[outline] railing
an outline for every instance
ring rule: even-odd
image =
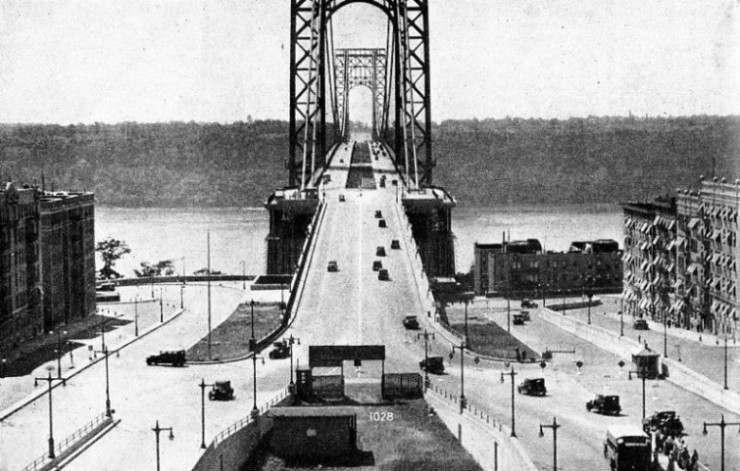
[[[249,415],[236,422],[215,436],[209,448],[215,449],[219,444],[254,420],[253,416]],[[289,393],[287,389],[285,389],[272,398],[266,403],[262,405],[259,409],[260,414],[262,414],[270,408],[286,397]]]
[[[55,461],[59,460],[66,450],[78,442],[95,429],[99,427],[111,419],[103,413],[67,437],[55,446],[55,453],[57,458],[53,460],[48,457],[48,454],[44,454],[22,469],[21,471],[34,471],[43,469]]]

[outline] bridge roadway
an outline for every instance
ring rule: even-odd
[[[306,364],[308,344],[385,344],[387,349],[386,372],[419,371],[418,362],[423,356],[424,342],[400,325],[406,314],[423,315],[406,252],[400,213],[396,206],[396,186],[373,190],[345,189],[350,149],[339,148],[331,166],[332,182],[324,186],[327,209],[308,274],[298,317],[287,333],[302,339],[295,349],[296,361]],[[206,333],[204,289],[188,291],[185,312],[169,324],[123,349],[120,358],[111,357],[111,392],[113,406],[121,423],[65,468],[72,470],[152,469],[155,461],[153,422],[174,427],[175,440],[161,440],[162,469],[190,469],[200,455],[200,380],[230,379],[236,390],[235,402],[206,402],[206,442],[238,419],[248,415],[253,405],[251,360],[217,365],[190,365],[185,368],[145,367],[145,356],[162,349],[188,348]],[[534,344],[541,338],[576,345],[587,365],[579,375],[569,357],[559,356],[544,373],[551,393],[545,398],[517,397],[517,431],[521,442],[541,469],[551,465],[552,435],[537,439],[538,425],[555,417],[564,425],[558,432],[559,469],[607,470],[601,447],[605,426],[614,421],[639,422],[641,381],[624,381],[625,372],[616,366],[617,358],[536,319],[530,333]],[[18,470],[45,451],[48,434],[47,397],[43,397],[0,424],[0,470]],[[55,436],[58,441],[103,411],[103,364],[98,363],[54,391]],[[477,405],[491,410],[499,419],[509,420],[510,386],[499,382],[502,365],[485,361],[475,366],[468,356],[465,368],[466,397]],[[670,384],[649,384],[649,406],[689,404],[713,421],[722,411]],[[258,406],[285,388],[289,377],[288,359],[257,362]],[[592,393],[605,392],[605,385],[618,388],[626,413],[617,419],[586,413],[583,402]],[[217,325],[231,313],[236,302],[248,300],[253,294],[225,288],[214,296],[213,324]],[[457,354],[444,375],[432,377],[434,382],[456,395],[459,390],[459,366]],[[380,379],[379,366],[370,362],[357,371],[350,364],[344,369],[350,381]],[[448,355],[451,346],[438,335],[430,344],[431,355]],[[518,379],[544,375],[536,365],[517,365]],[[390,273],[390,281],[380,281],[370,266],[379,258]],[[394,171],[389,159],[381,157],[372,166],[387,172]],[[380,229],[374,216],[376,209],[382,212],[389,228]],[[338,262],[339,272],[330,273],[326,268],[330,259]],[[694,413],[689,433],[695,436],[699,432]],[[387,257],[375,257],[375,248],[385,246]],[[401,250],[390,250],[391,239],[401,240]],[[164,295],[175,301],[180,293],[174,289]],[[717,436],[708,454],[717,457]],[[345,195],[346,202],[339,203],[339,194]]]

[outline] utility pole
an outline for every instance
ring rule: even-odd
[[[210,246],[210,230],[207,233],[207,289],[208,311],[208,330],[207,349],[209,361],[211,358],[212,343],[211,330],[211,269]]]

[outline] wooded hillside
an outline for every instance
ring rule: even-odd
[[[508,203],[543,203],[613,202],[646,198],[696,184],[700,174],[711,175],[714,166],[719,177],[740,178],[740,117],[700,117],[678,118],[598,118],[559,120],[508,119],[500,120],[446,121],[434,126],[435,183],[447,187],[462,204],[474,206]],[[43,171],[47,188],[95,190],[97,203],[121,206],[259,206],[273,190],[287,183],[288,123],[280,121],[257,121],[228,124],[168,123],[143,124],[135,123],[79,125],[0,125],[0,170],[4,179],[40,184]]]

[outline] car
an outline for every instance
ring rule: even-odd
[[[531,317],[529,311],[523,310],[520,313],[521,316],[524,321],[531,321]]]
[[[186,355],[184,349],[179,351],[162,351],[157,355],[152,355],[147,357],[146,360],[147,365],[169,364],[173,366],[184,366],[186,362]]]
[[[213,385],[211,390],[208,396],[210,401],[217,400],[222,401],[234,399],[234,390],[229,381],[216,381]]]
[[[526,298],[521,301],[521,307],[524,308],[536,308],[538,307],[537,303],[536,303]]]
[[[376,219],[380,219],[382,218],[382,214],[381,210],[376,210],[375,213],[375,217]]]
[[[378,279],[382,281],[388,281],[389,279],[389,275],[388,270],[383,268],[378,271]]]
[[[338,198],[339,202],[345,202],[345,196],[342,194],[340,194]]]
[[[525,323],[524,317],[520,314],[514,314],[513,317],[513,321],[512,321],[514,325],[524,325]]]
[[[373,271],[378,271],[383,268],[382,266],[382,262],[379,260],[375,260],[372,267]]]
[[[330,272],[337,272],[338,270],[338,265],[336,261],[333,260],[328,262],[327,271]]]
[[[269,352],[269,359],[282,359],[286,358],[290,356],[290,347],[286,341],[279,341],[273,343],[273,350]]]
[[[544,378],[528,378],[518,385],[517,389],[520,394],[546,396],[547,391]]]
[[[339,163],[343,164],[344,163],[344,159],[341,159],[340,157]]]
[[[381,179],[379,183],[379,185],[381,188],[385,188],[386,186],[386,184],[385,179]],[[377,161],[377,156],[376,159]]]
[[[407,329],[414,330],[418,330],[419,328],[419,324],[417,316],[413,315],[409,315],[404,318],[402,322],[404,327]]]
[[[378,246],[376,249],[376,256],[386,256],[386,252],[383,246]]]
[[[603,395],[599,394],[594,399],[587,402],[586,407],[587,410],[607,415],[619,415],[621,412],[621,408],[618,395]]]
[[[429,373],[438,374],[442,374],[444,371],[444,361],[443,357],[439,356],[433,356],[419,362],[420,369],[421,369]]]
[[[649,330],[649,326],[646,320],[641,318],[638,319],[635,319],[634,323],[633,321],[633,328],[636,330]]]
[[[378,223],[378,227],[382,228],[386,228],[387,227],[386,220],[384,219],[379,219]]]
[[[391,243],[391,249],[397,250],[400,249],[400,244],[398,239],[393,239]]]
[[[658,432],[663,437],[669,437],[667,436],[677,437],[683,435],[684,427],[681,420],[675,411],[667,410],[669,411],[659,411],[650,416],[645,418],[642,423],[645,433]]]

